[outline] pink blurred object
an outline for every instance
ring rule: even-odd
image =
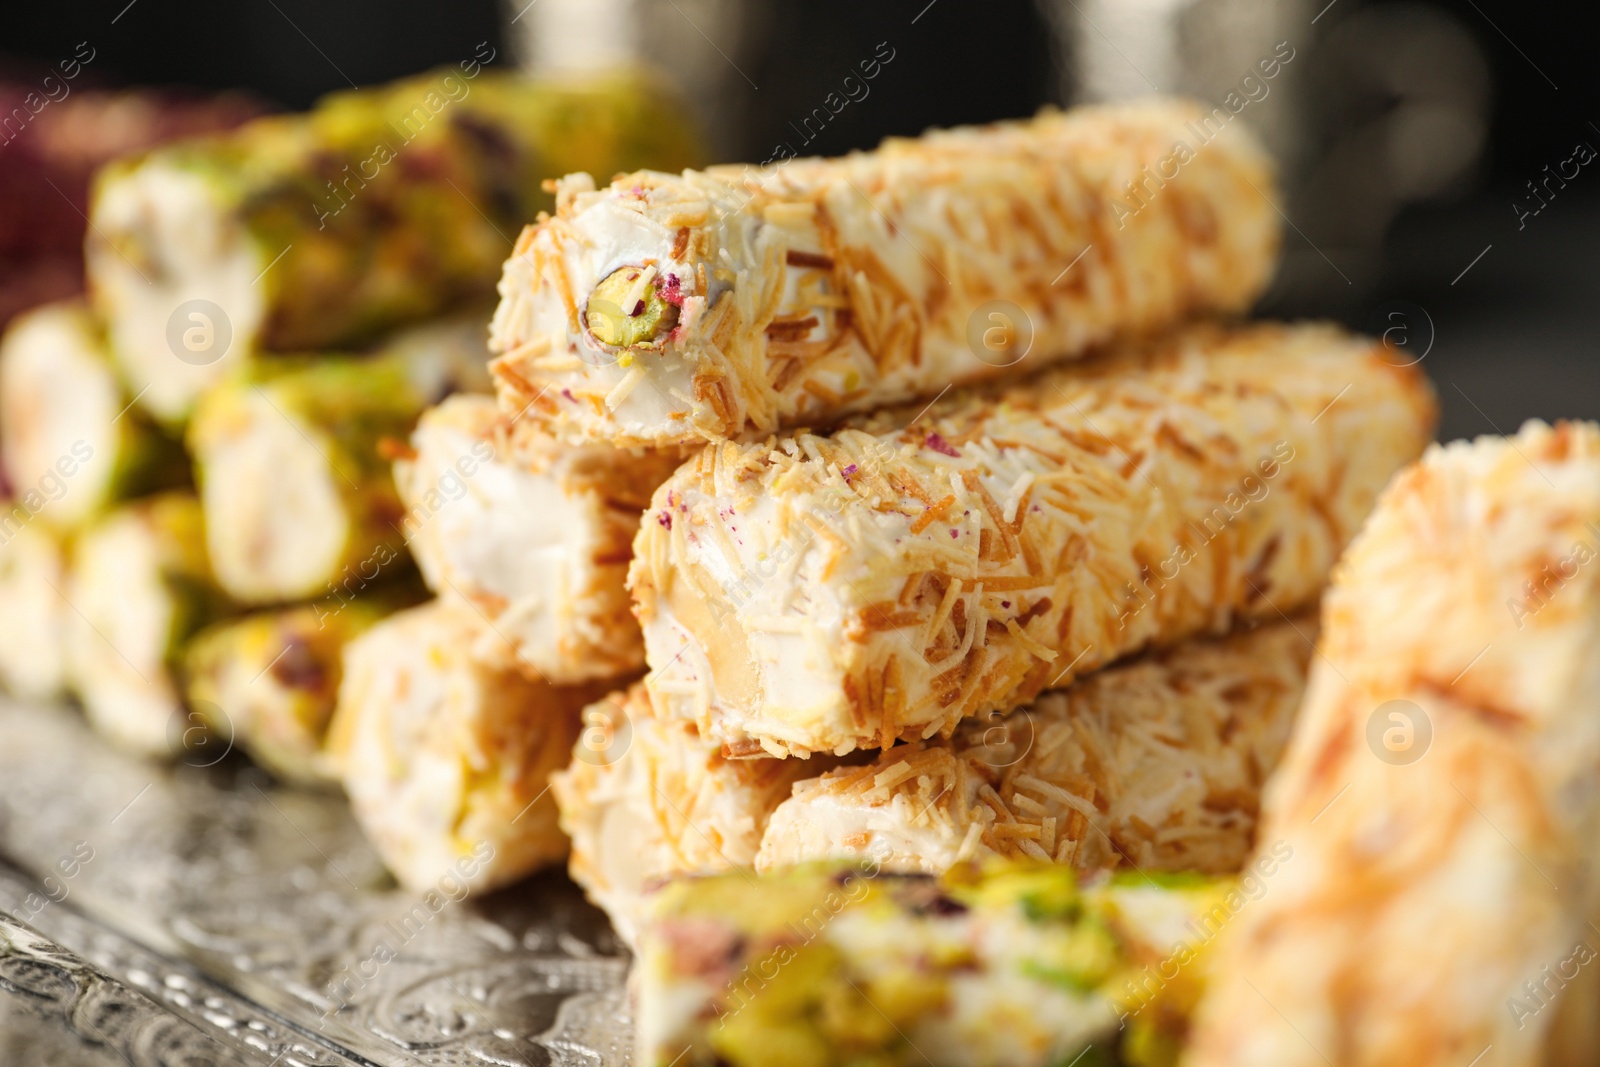
[[[18,311],[82,291],[82,249],[89,182],[94,171],[108,160],[173,140],[236,126],[266,110],[261,104],[237,93],[211,97],[169,91],[78,89],[41,107],[38,87],[24,78],[0,83],[0,328]],[[36,112],[27,105],[31,93]]]

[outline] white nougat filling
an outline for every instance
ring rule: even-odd
[[[644,666],[642,641],[625,584],[632,540],[648,496],[681,460],[677,452],[616,449],[608,445],[569,445],[552,436],[535,415],[518,419],[503,414],[492,397],[458,393],[423,414],[411,438],[411,453],[394,464],[395,482],[407,509],[403,531],[427,583],[440,597],[469,605],[479,622],[473,653],[486,662],[512,666],[534,678],[561,684],[625,677]]]
[[[77,550],[69,598],[77,610],[71,620],[73,634],[69,647],[69,666],[73,683],[95,728],[122,746],[144,753],[163,754],[171,751],[176,739],[172,722],[181,713],[182,701],[166,658],[175,620],[174,592],[163,573],[156,534],[131,514],[115,517],[81,542]]]
[[[61,593],[67,587],[62,547],[47,533],[28,524],[12,532],[0,529],[0,626],[0,686],[25,699],[45,700],[58,696],[65,683],[65,637],[72,611]],[[0,519],[4,519],[7,509],[0,507]]]
[[[86,251],[95,288],[94,297],[111,330],[113,346],[132,394],[161,420],[176,421],[185,418],[199,394],[226,375],[248,353],[264,322],[266,271],[282,249],[261,249],[239,223],[236,212],[204,177],[155,160],[106,185],[96,204]],[[181,360],[169,340],[169,323],[181,305],[194,300],[210,301],[224,313],[233,342],[212,361],[203,351]],[[189,328],[205,324],[181,315],[177,336]]]
[[[202,497],[208,518],[207,543],[218,579],[232,594],[246,601],[266,602],[325,594],[326,580],[339,571],[351,532],[343,489],[347,487],[330,459],[327,444],[319,446],[320,430],[299,423],[257,391],[242,400],[240,417],[223,432],[209,437],[204,459]]]
[[[47,477],[65,483],[58,498],[52,494],[40,515],[57,529],[75,526],[102,505],[117,467],[118,424],[124,404],[120,385],[101,351],[85,309],[73,302],[46,307],[18,319],[0,349],[0,451],[13,484],[31,490]]]
[[[485,439],[449,423],[428,422],[416,434],[416,458],[404,466],[400,480],[408,501],[413,503],[408,538],[427,582],[438,594],[462,596],[489,610],[496,635],[536,659],[541,649],[557,647],[566,628],[576,622],[570,610],[579,593],[593,581],[593,546],[599,535],[592,502],[565,494],[556,479],[520,466],[508,457],[494,457],[475,466],[470,477],[461,475],[462,464],[470,462]],[[429,493],[437,494],[437,507],[428,507]]]
[[[700,679],[727,677],[728,661],[735,657],[758,675],[765,698],[758,728],[780,737],[790,733],[788,723],[825,722],[840,730],[849,729],[849,710],[838,701],[840,671],[833,653],[845,639],[846,607],[839,598],[852,592],[848,585],[820,580],[819,572],[828,562],[824,553],[809,552],[812,542],[800,524],[780,521],[779,506],[769,497],[756,497],[725,518],[729,536],[716,536],[710,531],[694,545],[687,563],[704,569],[705,575],[725,596],[715,628],[708,628],[705,619],[680,619],[671,597],[661,599],[659,611],[643,622],[647,649],[657,685],[667,690],[704,691]],[[692,513],[698,506],[716,508],[719,503],[691,490],[682,501]],[[781,625],[780,619],[803,611],[808,626]]]

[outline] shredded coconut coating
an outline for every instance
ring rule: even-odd
[[[964,723],[952,737],[896,746],[865,766],[841,768],[801,782],[770,817],[756,865],[759,870],[830,858],[867,857],[889,869],[940,873],[963,861],[999,858],[1050,861],[1092,873],[1128,866],[1142,870],[1235,873],[1242,869],[1253,845],[1262,784],[1278,763],[1302,695],[1316,622],[1304,618],[1267,625],[1220,640],[1200,640],[1083,678],[1071,689],[1046,693],[1029,708]]]
[[[1515,439],[1489,438],[1437,447],[1396,479],[1338,569],[1324,605],[1323,635],[1300,722],[1265,799],[1261,842],[1281,841],[1294,852],[1264,898],[1244,912],[1219,945],[1218,968],[1186,1060],[1197,1067],[1339,1063],[1345,1067],[1534,1064],[1558,1010],[1558,991],[1592,960],[1597,880],[1592,863],[1600,829],[1600,425],[1528,423]]]
[[[880,412],[826,437],[807,432],[757,443],[710,446],[658,490],[637,537],[630,582],[645,635],[653,699],[663,715],[690,720],[737,755],[808,755],[947,735],[966,717],[1014,707],[1133,651],[1296,611],[1317,599],[1335,560],[1392,474],[1422,452],[1434,426],[1434,394],[1417,371],[1385,363],[1383,347],[1326,325],[1199,326],[997,391],[958,392],[929,408]]]
[[[344,785],[362,829],[399,882],[412,891],[434,890],[448,877],[479,891],[510,883],[543,865],[564,859],[568,847],[547,789],[549,774],[563,766],[578,731],[579,710],[603,691],[593,686],[560,688],[529,681],[515,672],[494,670],[469,658],[472,629],[456,607],[436,601],[391,616],[346,646],[337,705],[327,740],[328,756]]]
[[[719,744],[701,739],[691,724],[657,719],[642,682],[588,708],[570,766],[550,779],[564,830],[573,842],[568,872],[629,943],[633,941],[646,889],[656,880],[683,875],[752,867],[769,817],[799,779],[826,769],[817,762],[726,759]]]
[[[458,395],[425,412],[412,436],[410,454],[395,463],[395,480],[406,509],[404,526],[407,542],[429,586],[440,597],[467,605],[478,626],[472,648],[475,658],[559,685],[615,678],[643,670],[644,646],[625,585],[633,538],[651,495],[683,459],[678,451],[561,445],[534,417],[505,417],[488,396]]]
[[[506,410],[541,407],[564,435],[631,444],[662,444],[767,432],[934,394],[948,385],[995,377],[1027,353],[1034,364],[1076,358],[1118,334],[1151,332],[1199,312],[1244,312],[1270,280],[1281,238],[1269,158],[1244,129],[1184,100],[1157,100],[1043,113],[1032,120],[940,131],[836,159],[801,159],[761,168],[723,166],[676,175],[645,171],[620,176],[602,190],[584,173],[560,182],[556,213],[524,231],[505,267],[491,337],[499,395]],[[637,337],[642,322],[655,332],[623,348],[600,340]]]

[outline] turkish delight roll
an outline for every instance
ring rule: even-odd
[[[1237,124],[1221,126],[1193,102],[1156,100],[1044,113],[1031,120],[936,132],[840,158],[792,160],[762,168],[723,166],[700,172],[623,174],[601,189],[584,173],[559,182],[555,215],[524,231],[505,267],[491,339],[500,396],[509,411],[537,403],[567,436],[659,445],[807,425],[999,374],[1027,356],[1031,366],[1078,357],[1119,333],[1148,332],[1200,312],[1244,312],[1268,283],[1280,244],[1270,165],[1260,146]]]
[[[607,445],[567,445],[554,438],[536,417],[516,418],[501,413],[492,397],[463,394],[450,398],[422,415],[405,456],[395,462],[395,480],[407,512],[401,527],[425,580],[437,595],[470,603],[484,620],[475,653],[562,685],[640,672],[644,665],[643,642],[625,584],[633,537],[652,493],[682,461],[675,450],[620,449]]]
[[[392,84],[330,95],[305,114],[263,117],[227,134],[185,141],[115,162],[99,173],[91,199],[87,262],[90,290],[111,331],[114,350],[139,401],[162,422],[182,423],[199,394],[243,358],[261,352],[320,350],[365,345],[392,329],[489,296],[516,229],[551,202],[541,182],[581,168],[606,173],[642,166],[678,167],[693,161],[694,139],[682,107],[652,79],[624,73],[587,81],[534,81],[486,70],[477,59]]]
[[[1010,714],[965,721],[952,737],[896,746],[864,766],[846,767],[803,780],[768,819],[756,867],[761,870],[830,858],[868,857],[892,869],[939,873],[962,861],[1025,858],[1067,864],[1087,874],[1124,867],[1156,871],[1239,872],[1254,845],[1261,790],[1286,744],[1302,695],[1316,622],[1305,618],[1271,623],[1219,640],[1195,639],[1128,664],[1109,667]]]
[[[1208,324],[997,390],[955,392],[934,405],[878,412],[829,435],[802,432],[763,441],[709,446],[659,488],[641,527],[630,576],[660,712],[690,720],[737,755],[835,753],[949,734],[963,718],[1017,706],[1129,653],[1297,610],[1316,601],[1335,561],[1394,472],[1420,454],[1432,434],[1436,401],[1420,373],[1392,365],[1380,344],[1325,325],[1217,327]]]
[[[195,637],[184,654],[183,669],[188,706],[220,744],[236,746],[283,780],[312,786],[337,780],[323,747],[342,674],[343,651],[349,643],[402,605],[417,603],[409,582],[345,601],[337,598],[285,608],[267,610],[213,624]]]
[[[1219,941],[1214,976],[1185,1062],[1202,1067],[1291,1067],[1332,1061],[1349,1066],[1535,1063],[1562,1009],[1562,992],[1592,960],[1600,882],[1593,863],[1600,840],[1600,427],[1593,423],[1527,424],[1517,436],[1438,446],[1395,479],[1341,564],[1324,603],[1322,636],[1300,722],[1265,799],[1261,841],[1281,842],[1294,853],[1268,894]],[[1590,984],[1580,980],[1567,992],[1592,997]]]
[[[257,360],[209,391],[200,402],[187,433],[206,512],[208,545],[219,582],[243,603],[266,604],[333,595],[408,569],[411,562],[404,550],[403,509],[391,472],[389,447],[402,444],[427,406],[452,391],[475,384],[481,374],[481,325],[467,320],[450,320],[404,332],[374,355]]]
[[[67,580],[66,551],[58,536],[41,525],[31,525],[26,509],[0,497],[0,602],[6,606],[0,613],[0,688],[19,698],[42,701],[60,697],[66,685],[66,637],[71,610],[64,597]]]
[[[665,877],[753,867],[769,817],[800,779],[822,773],[829,760],[728,760],[717,743],[702,739],[690,723],[661,720],[654,714],[644,682],[584,709],[584,724],[569,766],[551,779],[564,830],[572,839],[570,875],[608,915],[617,931],[632,942],[646,886]]]
[[[1055,1067],[1074,1063],[1159,1065],[1175,1062],[1187,1014],[1204,983],[1211,937],[1240,901],[1233,880],[1185,876],[1122,877],[1080,888],[1073,870],[1050,865],[1020,863],[958,868],[944,876],[885,874],[872,867],[814,865],[754,878],[741,872],[669,882],[652,900],[638,958],[635,1062],[654,1067],[767,1067],[867,1063],[892,1067]]]
[[[72,552],[68,589],[67,667],[70,684],[79,696],[92,726],[116,743],[137,753],[210,762],[198,720],[190,720],[183,702],[181,664],[189,640],[206,625],[237,610],[215,580],[205,548],[204,514],[193,493],[174,491],[122,505],[98,519],[79,535]]]
[[[101,329],[81,301],[67,301],[32,310],[15,318],[0,344],[0,453],[11,482],[20,494],[38,496],[38,520],[59,530],[75,530],[119,501],[188,484],[189,464],[180,442],[159,430],[126,394],[107,350]]]
[[[565,765],[578,734],[580,710],[605,692],[596,686],[558,688],[476,662],[468,654],[473,630],[458,607],[435,601],[391,615],[346,647],[336,710],[326,746],[364,831],[401,885],[421,892],[449,873],[479,891],[510,883],[543,865],[564,859],[568,848],[549,789],[549,774]]]

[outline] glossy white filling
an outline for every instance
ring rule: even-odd
[[[759,708],[764,713],[738,723],[749,736],[801,740],[815,734],[816,724],[832,722],[836,730],[848,730],[850,710],[843,700],[838,649],[843,640],[847,606],[838,600],[839,583],[820,580],[828,560],[825,544],[800,523],[781,524],[777,504],[760,496],[722,519],[727,538],[697,526],[685,564],[700,566],[722,591],[721,608],[729,612],[760,678],[758,693],[728,695],[741,701],[744,710]],[[663,597],[645,629],[649,665],[671,681],[685,682],[715,694],[710,658],[719,654],[714,635],[699,635],[676,616],[669,598]],[[695,494],[686,499],[690,513],[714,513],[716,501]],[[730,727],[720,740],[736,740],[738,731]],[[687,521],[680,511],[674,521]]]
[[[874,804],[858,794],[836,795],[817,790],[803,797],[793,797],[779,806],[770,819],[755,866],[763,871],[820,858],[869,857],[888,870],[942,873],[957,862],[962,838],[936,816],[919,825],[912,822],[921,814],[904,795],[896,794],[888,805]]]
[[[483,438],[452,426],[425,424],[417,439],[418,451],[410,472],[408,497],[419,520],[409,534],[424,573],[437,593],[466,597],[491,616],[495,632],[537,662],[570,638],[577,596],[594,583],[594,551],[601,520],[593,500],[568,496],[553,476],[534,472],[500,457],[479,463],[473,450]],[[437,492],[438,508],[424,518],[415,508],[431,492]],[[470,476],[462,476],[463,463],[477,466]]]

